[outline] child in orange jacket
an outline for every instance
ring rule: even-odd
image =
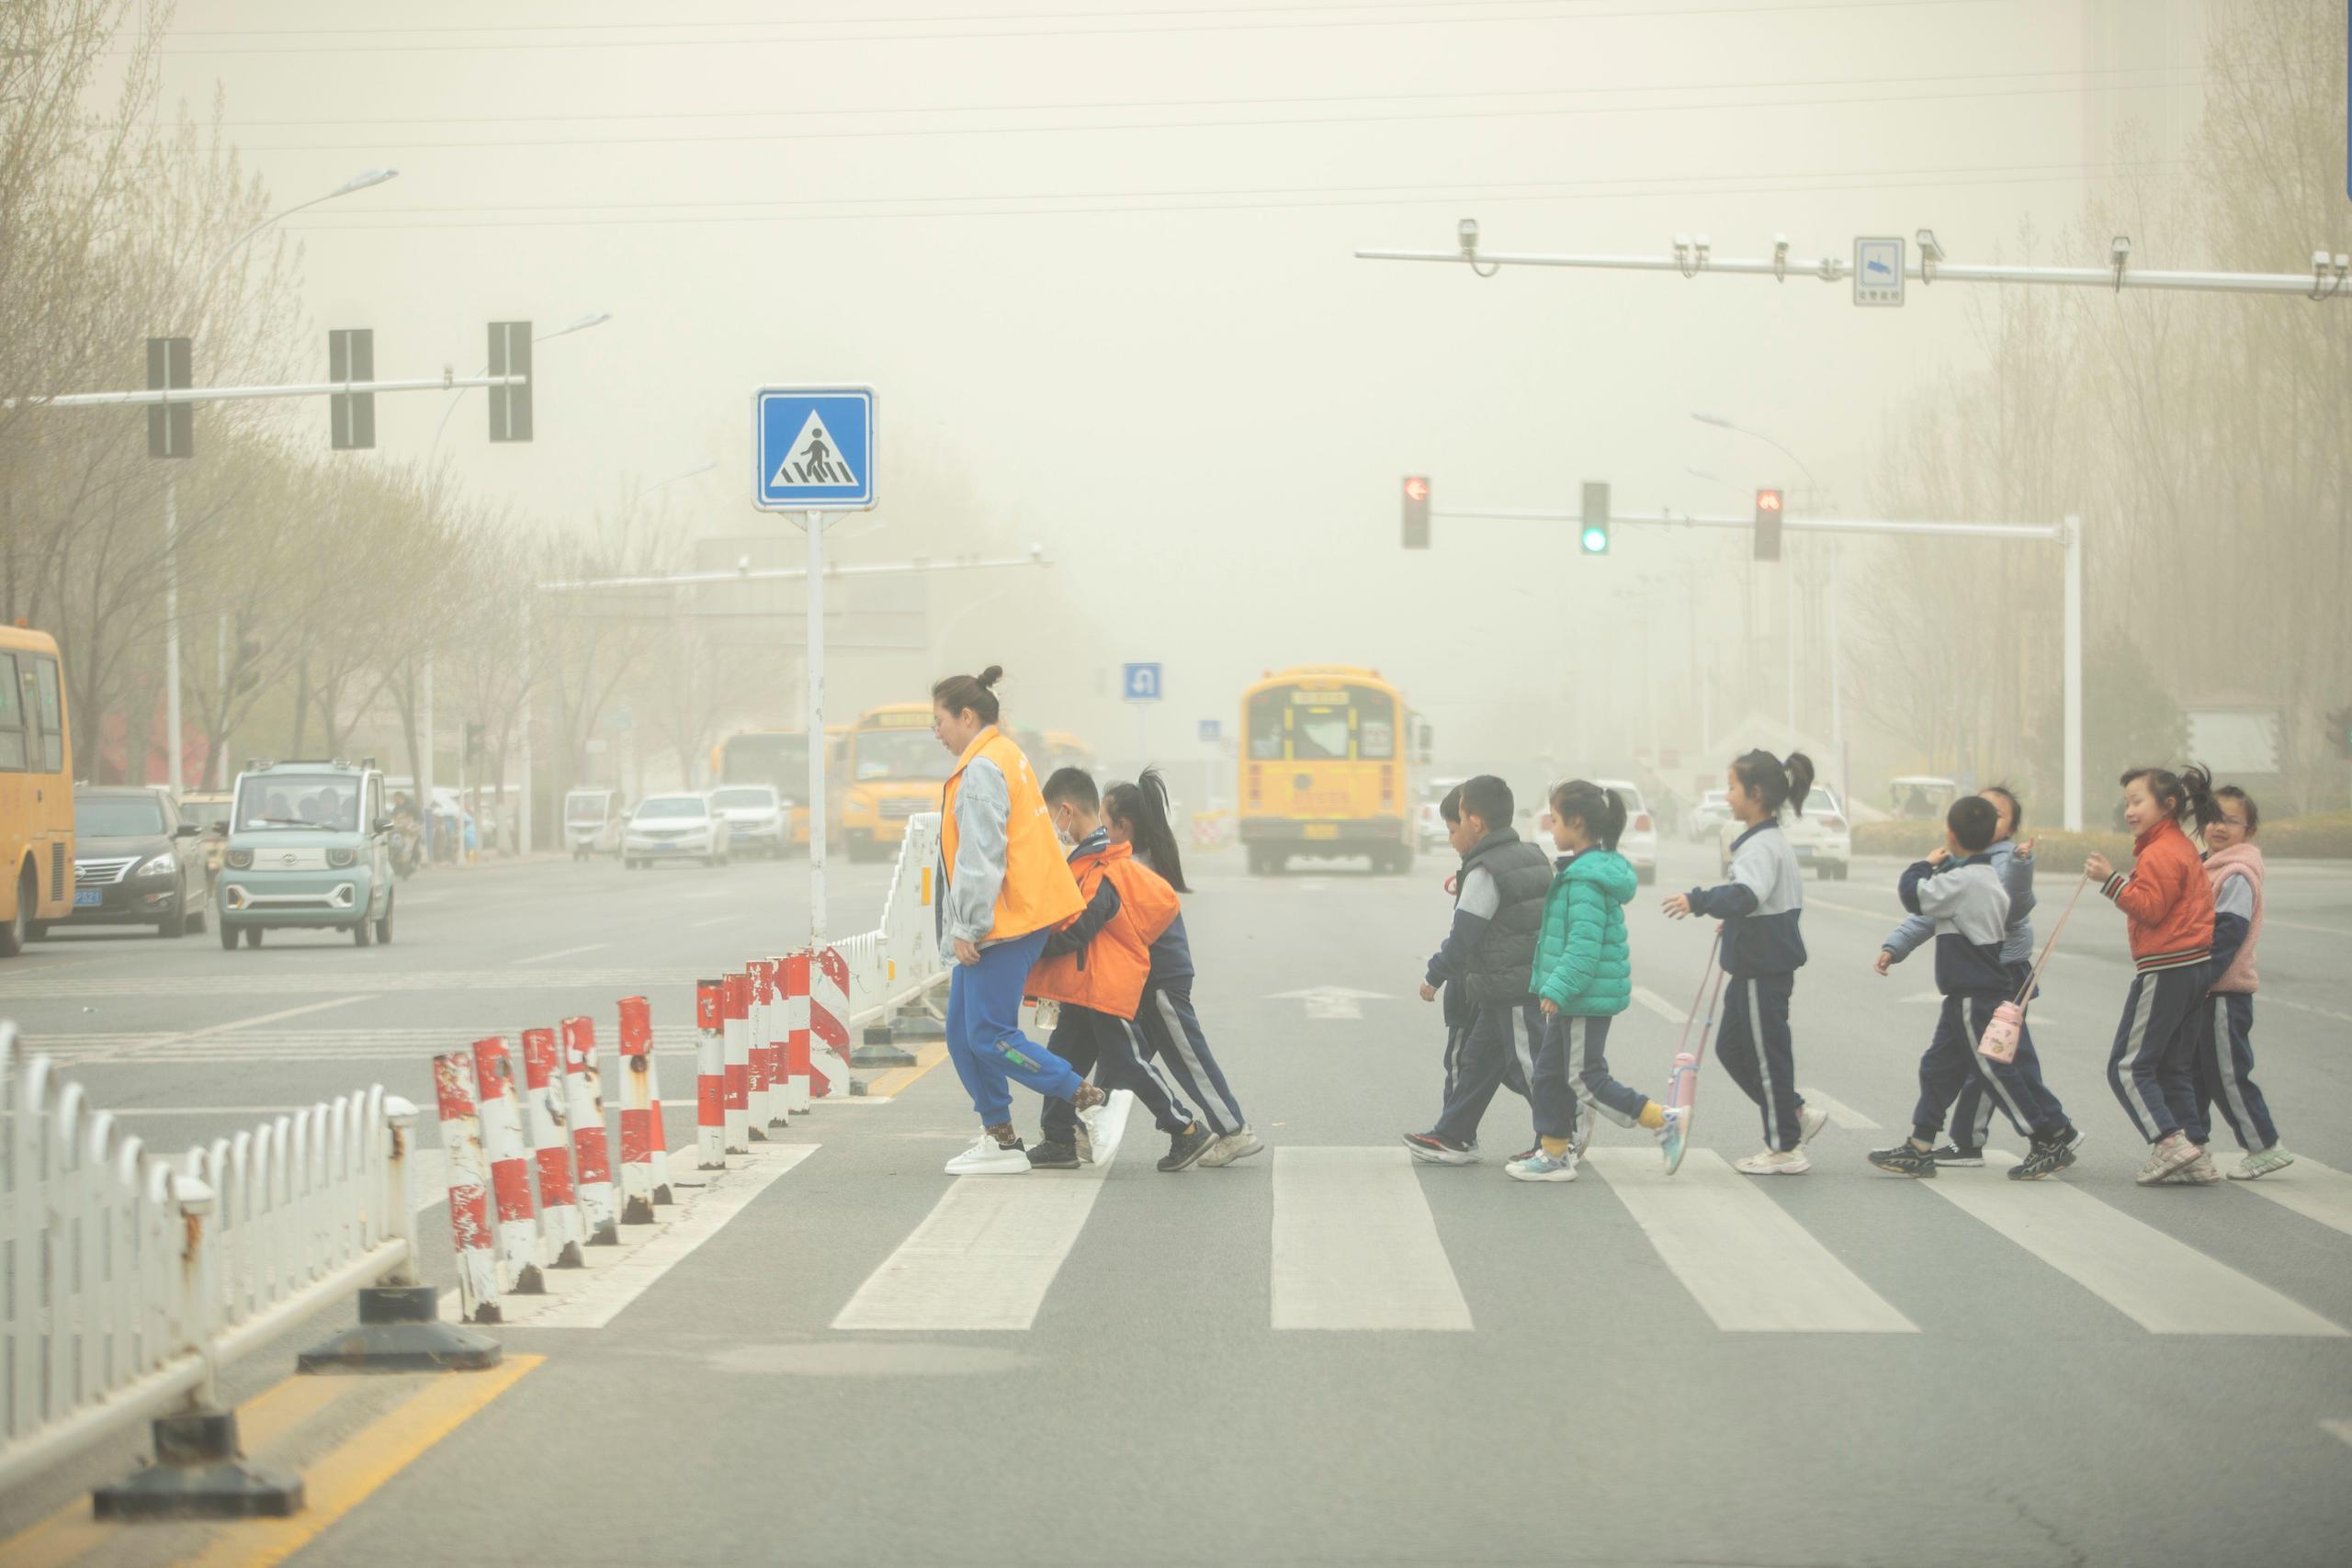
[[[1216,1137],[1183,1105],[1143,1051],[1134,1021],[1148,977],[1151,946],[1177,917],[1180,900],[1170,884],[1133,858],[1131,843],[1112,843],[1100,815],[1100,793],[1093,778],[1080,769],[1065,767],[1046,780],[1042,794],[1058,836],[1074,845],[1069,862],[1087,903],[1080,914],[1051,934],[1027,981],[1028,995],[1059,1007],[1048,1048],[1084,1076],[1099,1063],[1102,1088],[1130,1088],[1170,1138],[1169,1153],[1157,1163],[1162,1172],[1179,1172],[1196,1163]],[[1091,1159],[1091,1148],[1080,1148],[1080,1125],[1071,1101],[1047,1100],[1041,1144],[1031,1151],[1032,1168],[1072,1168]]]
[[[2135,969],[2107,1070],[2111,1087],[2152,1151],[2135,1179],[2142,1185],[2161,1184],[2179,1171],[2188,1181],[2219,1180],[2210,1159],[2185,1131],[2200,1121],[2195,1076],[2197,1018],[2208,988],[2214,923],[2213,888],[2180,822],[2192,817],[2201,831],[2219,816],[2205,770],[2192,766],[2178,775],[2160,768],[2136,767],[2122,774],[2125,821],[2136,837],[2131,872],[2119,874],[2102,854],[2089,855],[2084,871],[2125,914]]]

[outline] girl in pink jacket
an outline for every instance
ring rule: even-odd
[[[2264,855],[2253,841],[2258,830],[2258,808],[2243,789],[2226,785],[2212,792],[2221,817],[2204,828],[2204,868],[2212,888],[2215,909],[2211,986],[2199,1021],[2196,1065],[2199,1123],[2188,1131],[2200,1147],[2208,1143],[2212,1108],[2217,1104],[2245,1155],[2227,1174],[2231,1179],[2255,1179],[2292,1164],[2292,1156],[2283,1146],[2264,1097],[2252,1077],[2254,1059],[2250,1043],[2254,995],[2258,986],[2255,957],[2263,919]]]

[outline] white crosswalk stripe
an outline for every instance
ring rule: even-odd
[[[2352,1235],[2352,1177],[2298,1155],[2293,1165],[2267,1178],[2228,1183],[2232,1190],[2255,1194],[2346,1235]]]
[[[1283,1147],[1274,1150],[1273,1187],[1272,1323],[1275,1329],[1468,1331],[1473,1322],[1407,1150],[1395,1146],[1375,1147]]]

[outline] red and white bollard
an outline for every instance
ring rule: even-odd
[[[573,1157],[576,1165],[579,1210],[590,1246],[617,1246],[618,1239],[605,1118],[601,1094],[601,1077],[591,1020],[576,1015],[560,1021],[564,1081],[567,1089]]]
[[[538,1233],[521,1126],[518,1094],[509,1048],[503,1037],[486,1037],[473,1046],[482,1147],[489,1168],[491,1194],[495,1213],[495,1250],[503,1290],[508,1293],[544,1294],[545,1287],[537,1260]]]
[[[810,1017],[812,1093],[816,1098],[845,1098],[851,1093],[848,1028],[848,966],[838,948],[828,946],[818,950],[811,966]]]
[[[724,980],[707,979],[696,982],[697,1058],[696,1120],[697,1169],[706,1171],[725,1169],[725,1087]]]
[[[752,987],[749,975],[741,971],[729,974],[724,980],[723,1007],[724,1079],[723,1119],[726,1154],[750,1154],[749,1083],[750,1010]]]
[[[526,1028],[521,1035],[524,1058],[527,1132],[543,1218],[540,1227],[541,1263],[557,1268],[582,1268],[581,1215],[576,1203],[570,1141],[567,1135],[568,1106],[554,1030]]]
[[[787,1007],[786,997],[786,959],[754,960],[754,967],[765,975],[763,992],[765,1021],[762,1027],[768,1043],[769,1071],[769,1101],[765,1124],[770,1130],[787,1127],[791,1099],[789,1064]]]
[[[671,1202],[662,1143],[658,1082],[652,1051],[650,1004],[643,997],[623,998],[619,1004],[619,1045],[624,1091],[619,1124],[623,1192],[622,1224],[654,1224],[653,1206]]]
[[[755,1141],[766,1141],[772,1121],[771,1106],[775,1079],[772,1048],[772,1024],[774,1012],[775,977],[773,961],[754,958],[746,965],[751,987],[749,1030],[749,1068],[747,1103],[750,1136]]]
[[[809,994],[811,964],[805,950],[781,960],[788,1109],[792,1114],[805,1114],[810,1110],[812,1072],[809,1029]]]
[[[500,1321],[498,1272],[494,1263],[487,1193],[488,1173],[474,1099],[474,1072],[471,1059],[463,1054],[435,1055],[434,1071],[440,1129],[448,1173],[448,1201],[459,1287],[462,1321],[493,1324]]]

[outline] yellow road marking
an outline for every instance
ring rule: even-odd
[[[187,1568],[265,1568],[283,1562],[340,1519],[429,1449],[486,1406],[546,1359],[542,1356],[508,1356],[494,1370],[480,1372],[443,1374],[342,1444],[305,1471],[307,1508],[292,1518],[243,1522],[225,1527],[206,1551],[187,1561]]]
[[[261,1450],[334,1403],[365,1386],[364,1380],[296,1375],[250,1399],[237,1410],[240,1444],[249,1455]],[[94,1519],[88,1497],[82,1497],[0,1545],[0,1562],[10,1568],[61,1568],[113,1538],[127,1526]]]
[[[872,1096],[895,1096],[903,1091],[946,1059],[947,1052],[944,1043],[931,1043],[920,1047],[916,1053],[918,1060],[915,1066],[890,1069],[869,1082],[868,1094]]]

